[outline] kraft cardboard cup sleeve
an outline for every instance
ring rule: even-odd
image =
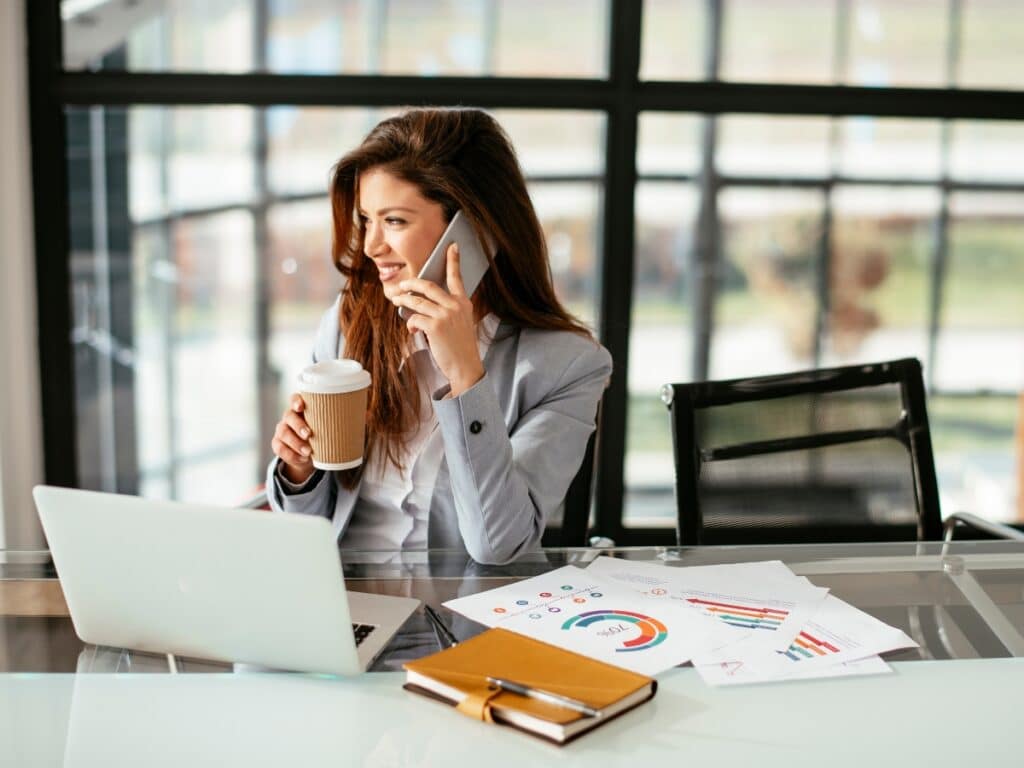
[[[305,403],[305,418],[312,432],[310,439],[313,466],[320,469],[335,470],[349,469],[361,465],[363,458],[367,396],[372,377],[354,360],[340,359],[319,362],[304,369],[299,377],[298,390]]]

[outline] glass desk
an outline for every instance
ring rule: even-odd
[[[347,552],[342,559],[349,589],[415,596],[437,608],[442,601],[570,564],[584,565],[601,553],[680,566],[777,559],[851,603],[910,633],[922,649],[886,655],[894,671],[886,675],[712,688],[692,668],[680,667],[662,673],[655,699],[561,748],[514,731],[471,720],[440,704],[403,692],[404,673],[395,670],[401,660],[433,652],[438,646],[421,612],[414,614],[388,648],[374,673],[348,678],[290,674],[53,674],[61,672],[167,672],[163,658],[83,645],[74,633],[47,553],[0,553],[0,765],[129,766],[143,765],[470,766],[521,768],[525,765],[632,767],[638,764],[799,766],[804,765],[1020,765],[1020,755],[1014,739],[1024,696],[1024,542],[962,542],[945,549],[940,543],[674,549],[554,550],[531,554],[506,567],[478,566],[456,552],[387,553]],[[440,609],[456,634],[465,636],[481,628]],[[185,660],[185,672],[225,672],[226,667]]]
[[[483,630],[481,626],[447,611],[440,604],[453,597],[478,592],[570,564],[584,566],[599,555],[660,562],[673,567],[777,559],[842,599],[907,632],[921,647],[885,655],[891,661],[1024,657],[1024,542],[992,541],[944,544],[898,543],[677,548],[553,549],[531,553],[507,566],[481,566],[457,551],[389,552],[345,551],[342,556],[347,585],[351,590],[415,597],[436,608],[460,640]],[[0,552],[0,672],[167,671],[163,657],[84,645],[75,635],[48,552]],[[375,671],[398,670],[404,661],[437,651],[435,633],[420,610],[409,619],[373,667]],[[226,666],[185,659],[183,671],[224,671]]]

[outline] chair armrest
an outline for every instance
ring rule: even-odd
[[[1004,524],[993,522],[969,513],[955,513],[944,519],[944,540],[948,542],[953,539],[954,532],[958,524],[962,524],[971,527],[998,538],[1024,541],[1024,533]]]

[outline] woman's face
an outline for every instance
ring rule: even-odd
[[[360,175],[358,183],[358,212],[365,231],[364,254],[376,264],[385,296],[390,299],[401,293],[397,285],[403,280],[416,277],[447,227],[441,205],[424,197],[416,186],[380,169],[371,168]]]

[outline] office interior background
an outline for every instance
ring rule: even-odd
[[[4,69],[17,75],[2,90],[3,215],[3,316],[2,547],[41,542],[28,492],[35,481],[217,504],[241,502],[262,482],[272,431],[311,348],[317,321],[340,287],[330,260],[330,213],[326,188],[330,166],[378,121],[410,104],[471,105],[491,109],[514,140],[546,233],[558,293],[610,348],[617,366],[603,405],[594,510],[594,529],[625,545],[663,538],[674,525],[672,445],[659,387],[666,382],[737,377],[913,356],[923,361],[943,512],[968,511],[1000,521],[1022,521],[1019,456],[1024,380],[1024,3],[1016,0],[122,0],[13,0],[3,9]]]

